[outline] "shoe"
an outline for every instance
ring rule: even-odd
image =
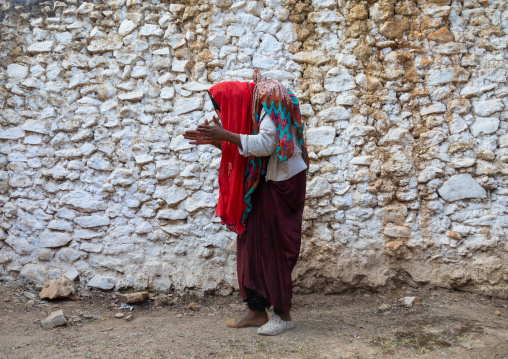
[[[230,319],[226,321],[226,326],[230,327],[231,328],[240,328],[250,326],[261,326],[267,323],[268,321],[268,316],[265,312],[265,315],[261,318],[260,318],[240,324],[237,324],[237,319]]]
[[[258,334],[260,335],[273,336],[278,335],[284,332],[292,329],[295,327],[295,323],[292,321],[285,321],[281,319],[278,315],[274,314],[270,320],[264,325],[258,328]]]

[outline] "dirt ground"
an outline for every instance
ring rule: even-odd
[[[413,358],[508,358],[508,301],[468,293],[442,290],[415,290],[406,288],[388,293],[375,293],[360,291],[338,295],[308,294],[295,294],[293,316],[297,325],[295,329],[276,337],[264,337],[257,335],[256,328],[230,329],[223,324],[226,319],[240,315],[244,308],[238,296],[191,298],[187,295],[169,294],[151,294],[151,300],[135,305],[133,311],[117,309],[122,305],[120,293],[81,291],[81,300],[39,301],[36,291],[11,284],[0,284],[0,358]],[[70,323],[66,326],[44,330],[39,321],[57,309],[62,309]],[[400,299],[407,296],[415,296],[422,301],[410,307],[404,306]],[[118,312],[135,314],[132,321],[114,318]],[[188,306],[192,301],[199,304],[199,311],[190,310]]]

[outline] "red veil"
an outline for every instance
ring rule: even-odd
[[[245,175],[249,159],[241,155],[238,150],[237,146],[228,142],[222,142],[222,157],[219,170],[219,183],[220,191],[216,214],[229,229],[239,234],[245,232],[245,223],[242,223],[242,217],[245,211],[246,205],[244,200],[245,192]],[[221,109],[220,114],[221,119],[224,129],[239,134],[252,135],[252,122],[251,117],[253,93],[254,84],[250,84],[246,82],[229,81],[220,83],[211,87],[209,92]]]

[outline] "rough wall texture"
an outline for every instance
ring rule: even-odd
[[[121,0],[22,2],[0,1],[0,153],[0,275],[7,280],[25,278],[38,284],[61,273],[102,289],[120,288],[184,289],[230,293],[235,286],[235,237],[214,219],[220,153],[215,149],[190,147],[180,134],[212,113],[204,92],[213,84],[225,80],[250,80],[253,66],[286,83],[298,94],[308,126],[306,133],[311,160],[301,259],[294,273],[295,285],[301,291],[322,290],[332,293],[352,288],[389,288],[401,283],[462,288],[506,297],[508,292],[508,116],[507,57],[508,6],[505,0],[451,0],[362,1],[328,0],[203,1]]]

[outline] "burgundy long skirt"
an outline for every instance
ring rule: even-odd
[[[306,170],[284,181],[265,181],[264,176],[260,181],[258,186],[252,196],[252,210],[247,221],[245,237],[237,239],[237,273],[241,295],[244,302],[253,290],[263,297],[275,308],[289,314],[292,302],[292,282],[291,273],[298,259],[301,243],[302,218],[306,192]]]

